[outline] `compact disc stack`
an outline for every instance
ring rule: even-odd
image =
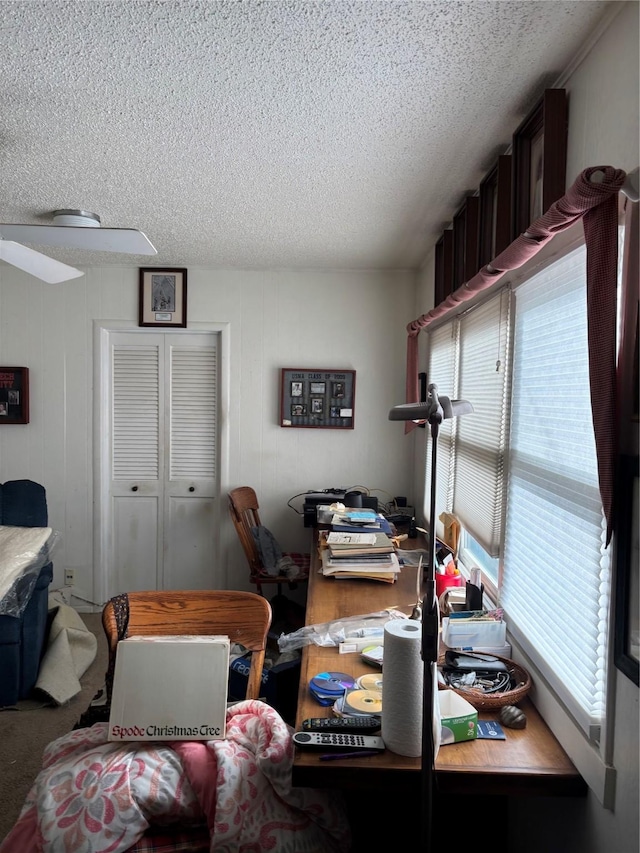
[[[344,714],[349,716],[354,715],[380,715],[382,712],[382,691],[359,689],[346,690],[343,701],[342,706]]]
[[[354,678],[344,673],[336,672],[322,672],[313,677],[309,683],[309,688],[310,692],[319,703],[326,706],[334,704],[336,700],[344,696],[345,692],[354,688],[355,684]]]
[[[382,673],[369,673],[359,677],[356,681],[356,686],[361,689],[368,690],[382,691]]]
[[[334,703],[333,710],[336,716],[380,716],[382,713],[382,694],[380,690],[372,690],[357,688],[348,690]]]

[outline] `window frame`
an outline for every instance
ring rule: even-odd
[[[613,745],[613,716],[611,712],[615,681],[615,669],[612,664],[608,668],[606,685],[606,702],[599,744],[591,742],[550,685],[545,675],[527,655],[515,637],[509,633],[508,639],[512,648],[512,657],[528,669],[533,679],[533,685],[530,696],[539,711],[572,760],[594,794],[605,808],[613,808],[615,797],[615,769],[612,765]],[[484,292],[467,307],[472,307],[491,298],[500,288],[510,287],[514,290],[534,276],[558,262],[585,243],[583,231],[578,224],[558,235],[534,258],[518,269],[510,271],[495,287]],[[487,606],[497,606],[499,599],[499,586],[502,581],[504,547],[502,544],[498,569],[498,587],[483,568],[482,575]],[[464,528],[461,534],[458,562],[462,575],[468,577],[470,568],[478,563],[464,546]],[[429,332],[454,322],[456,316],[449,314],[432,325]],[[607,641],[611,657],[613,641],[610,601]],[[505,497],[503,509],[506,516],[506,489],[509,473],[507,453],[504,481]],[[429,481],[427,476],[424,481],[425,497],[429,491]],[[425,501],[424,514],[428,518],[428,508]],[[428,465],[424,470],[428,474]],[[429,357],[427,346],[427,362]]]

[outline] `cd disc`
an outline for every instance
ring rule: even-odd
[[[333,713],[338,717],[348,716],[343,710],[344,698],[344,694],[334,701],[332,709]]]
[[[346,692],[343,704],[343,712],[348,715],[352,714],[357,715],[380,715],[382,712],[382,692],[373,690],[356,689]]]
[[[369,690],[382,691],[382,675],[378,673],[368,673],[358,678],[356,682],[357,687],[364,690]]]
[[[310,688],[323,694],[332,694],[337,696],[344,693],[348,689],[352,689],[355,684],[354,678],[344,673],[336,672],[324,672],[318,674],[311,679],[310,684]]]

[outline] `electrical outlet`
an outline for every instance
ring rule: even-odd
[[[72,568],[66,568],[64,572],[64,582],[66,586],[72,586],[75,582],[75,570]]]

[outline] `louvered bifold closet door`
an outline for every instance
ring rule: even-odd
[[[218,387],[218,355],[216,346],[204,345],[201,336],[180,335],[179,340],[167,334],[165,355],[170,375],[167,431],[169,436],[168,479],[165,495],[164,589],[209,588],[213,582],[214,518],[216,486]]]
[[[114,332],[111,337],[111,495],[110,594],[145,589],[202,589],[214,587],[215,499],[217,491],[218,353],[215,333],[166,332]]]
[[[118,335],[112,335],[111,433],[111,506],[113,522],[112,531],[112,593],[158,588],[159,561],[162,553],[162,513],[164,454],[164,420],[161,416],[164,403],[164,334]]]

